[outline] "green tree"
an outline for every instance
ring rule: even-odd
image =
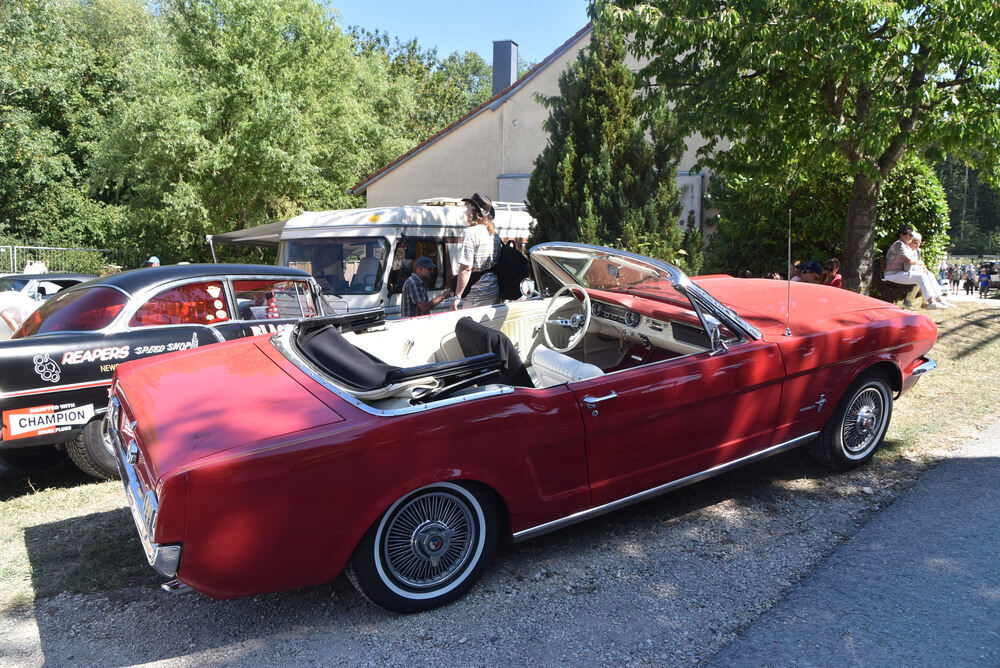
[[[372,32],[353,26],[350,31],[358,56],[381,61],[379,68],[385,71],[391,83],[405,91],[403,96],[397,96],[396,104],[387,110],[385,121],[388,126],[401,126],[407,139],[414,145],[426,139],[460,118],[491,96],[492,68],[475,52],[453,53],[442,59],[438,57],[436,49],[423,49],[416,40],[403,42],[380,31]],[[400,99],[407,100],[400,106]]]
[[[208,258],[204,235],[243,228],[291,216],[305,208],[339,208],[361,204],[346,191],[361,175],[399,154],[407,146],[395,134],[382,132],[369,99],[383,99],[379,76],[354,55],[351,42],[317,3],[310,0],[280,0],[265,5],[253,0],[167,0],[159,6],[165,37],[134,59],[132,68],[141,88],[134,101],[111,120],[99,152],[99,174],[94,184],[105,197],[128,204],[132,234],[126,241],[157,254],[166,261]]]
[[[594,26],[591,43],[559,79],[559,96],[540,99],[551,112],[544,126],[550,135],[548,144],[537,160],[528,188],[528,210],[538,221],[531,233],[531,243],[553,240],[576,241],[614,246],[690,266],[682,250],[682,232],[677,223],[680,207],[675,175],[682,146],[665,105],[649,104],[643,117],[635,96],[635,76],[625,64],[624,36],[618,27],[599,21]]]
[[[747,268],[757,277],[774,271],[786,276],[790,233],[792,260],[818,260],[824,263],[828,258],[841,256],[845,221],[851,190],[851,176],[846,162],[833,157],[809,180],[789,189],[786,183],[743,176],[713,179],[711,187],[712,206],[718,211],[706,256],[708,271],[735,274]],[[938,262],[948,242],[948,213],[943,190],[933,170],[914,156],[909,156],[889,175],[881,189],[875,234],[876,246],[883,252],[895,238],[900,225],[909,225],[920,231],[924,238],[923,253],[929,264]],[[791,214],[791,230],[788,226],[789,210]]]
[[[616,0],[617,14],[634,33],[633,52],[648,62],[645,73],[671,101],[684,131],[710,138],[703,151],[707,165],[730,176],[752,163],[763,165],[768,173],[809,172],[837,153],[849,163],[852,186],[845,222],[843,273],[846,287],[866,289],[870,274],[880,188],[907,151],[953,152],[989,170],[996,166],[1000,124],[997,89],[1000,82],[1000,9],[994,1],[945,0],[930,3],[902,0]]]
[[[946,159],[937,163],[935,169],[946,193],[952,226],[951,239],[951,250],[957,254],[965,254],[996,253],[995,249],[988,249],[983,246],[984,240],[990,233],[1000,229],[1000,196],[997,191],[981,177],[978,170],[971,167],[965,162],[949,155]]]
[[[84,3],[67,0],[12,0],[0,6],[0,118],[0,227],[21,243],[83,246],[106,245],[122,222],[122,210],[92,196],[88,188],[93,149],[105,120],[128,93],[130,82],[123,74],[122,63],[140,46],[151,26],[150,16],[138,0],[96,0]]]

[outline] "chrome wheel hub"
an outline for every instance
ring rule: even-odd
[[[447,554],[456,531],[449,528],[439,521],[427,522],[414,533],[412,541],[412,549],[418,557],[430,563],[432,567],[439,567],[442,556]]]
[[[868,437],[874,429],[876,422],[876,416],[873,410],[870,406],[863,406],[858,412],[856,419],[856,429],[857,433],[864,437]]]

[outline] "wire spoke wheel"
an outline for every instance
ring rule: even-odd
[[[861,465],[868,461],[879,447],[886,433],[892,414],[892,388],[886,373],[880,369],[872,369],[855,380],[845,393],[819,436],[809,448],[820,462],[837,470],[845,471]]]
[[[866,387],[855,396],[846,413],[842,431],[842,439],[845,451],[848,456],[856,456],[863,455],[873,444],[876,438],[881,434],[885,416],[885,402],[883,396],[876,387]]]
[[[437,482],[409,493],[393,503],[369,529],[358,545],[346,569],[348,577],[361,593],[374,603],[398,612],[413,612],[430,609],[456,599],[470,589],[480,577],[498,545],[500,517],[491,492],[477,485],[452,482]]]
[[[449,493],[436,492],[422,495],[410,501],[398,509],[386,527],[381,547],[385,565],[390,575],[402,585],[415,589],[425,589],[438,586],[452,577],[469,561],[476,535],[476,527],[470,508]]]

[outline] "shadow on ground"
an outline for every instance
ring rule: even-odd
[[[162,580],[149,569],[126,508],[28,528],[25,535],[36,594],[35,613],[45,662],[126,665],[185,657],[194,662],[249,664],[273,661],[285,651],[290,662],[349,663],[372,662],[505,662],[521,655],[543,662],[599,662],[610,648],[663,665],[684,665],[693,657],[712,654],[746,619],[779,595],[821,555],[801,553],[801,544],[818,545],[827,551],[855,532],[890,491],[862,494],[855,489],[869,482],[871,471],[831,474],[799,449],[523,544],[504,546],[473,592],[452,605],[409,617],[388,613],[363,601],[342,575],[329,585],[229,601],[213,601],[197,594],[169,595],[155,586]],[[731,600],[737,591],[747,598],[740,613],[719,614],[715,601]]]

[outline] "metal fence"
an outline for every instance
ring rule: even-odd
[[[47,272],[73,271],[78,270],[81,258],[86,258],[97,253],[97,264],[109,264],[114,253],[109,249],[66,248],[29,246],[0,246],[0,272],[7,273],[22,273],[34,263],[43,263]]]

